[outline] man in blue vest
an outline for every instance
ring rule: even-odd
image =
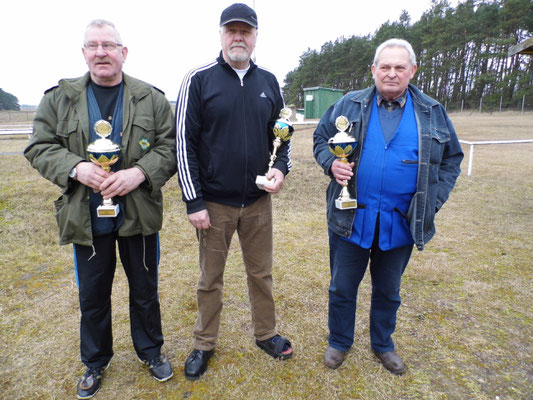
[[[415,54],[410,44],[402,39],[390,39],[377,48],[371,69],[376,86],[346,94],[324,114],[314,134],[314,156],[331,180],[327,193],[327,215],[329,234],[331,278],[329,290],[329,346],[325,353],[324,362],[329,368],[336,369],[343,363],[345,354],[353,344],[357,291],[369,261],[372,281],[372,295],[370,315],[370,329],[371,347],[378,358],[389,371],[398,375],[405,371],[406,365],[397,353],[391,336],[396,327],[396,314],[401,302],[400,295],[401,278],[409,260],[414,244],[420,251],[435,233],[434,216],[448,198],[460,172],[460,165],[463,155],[455,130],[443,107],[409,83],[417,71]],[[349,133],[356,138],[355,150],[346,163],[339,161],[330,151],[328,142],[337,132],[335,121],[340,116],[345,116],[350,123]],[[346,181],[351,196],[357,200],[357,209],[338,209],[335,203],[342,186]]]

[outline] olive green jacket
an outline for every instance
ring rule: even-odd
[[[58,86],[48,89],[39,106],[34,121],[32,139],[23,154],[43,177],[62,188],[62,196],[55,202],[60,244],[74,243],[88,246],[92,245],[92,234],[89,204],[89,187],[69,178],[69,172],[78,162],[90,160],[87,151],[90,136],[89,117],[86,90],[91,78],[89,73],[80,78],[60,80]],[[123,197],[125,216],[118,233],[121,237],[139,234],[148,235],[158,232],[162,227],[163,207],[161,188],[176,171],[175,131],[174,120],[170,106],[163,93],[146,83],[124,74],[123,127],[121,154],[121,168],[138,167],[144,172],[146,179],[139,187]]]

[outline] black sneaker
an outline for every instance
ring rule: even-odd
[[[171,364],[164,355],[160,355],[148,361],[139,359],[140,362],[147,365],[153,378],[161,382],[167,381],[173,376],[173,372]]]
[[[82,377],[80,379],[77,386],[77,395],[78,399],[87,399],[91,398],[99,391],[104,371],[106,370],[109,365],[109,362],[107,365],[99,367],[89,367]]]

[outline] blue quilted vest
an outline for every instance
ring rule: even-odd
[[[347,240],[363,248],[370,248],[373,242],[377,219],[379,214],[379,247],[383,250],[389,250],[414,243],[405,217],[411,200],[416,190],[418,166],[418,135],[416,119],[410,94],[408,94],[402,118],[396,131],[388,143],[385,142],[379,119],[377,100],[374,96],[371,114],[357,175],[357,183],[358,203],[362,206],[357,209],[352,234]]]

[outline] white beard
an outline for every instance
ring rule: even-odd
[[[233,53],[233,49],[228,50],[228,56],[232,62],[244,62],[248,60],[249,60],[250,56],[248,50],[242,47],[238,47],[243,51],[239,53]]]

